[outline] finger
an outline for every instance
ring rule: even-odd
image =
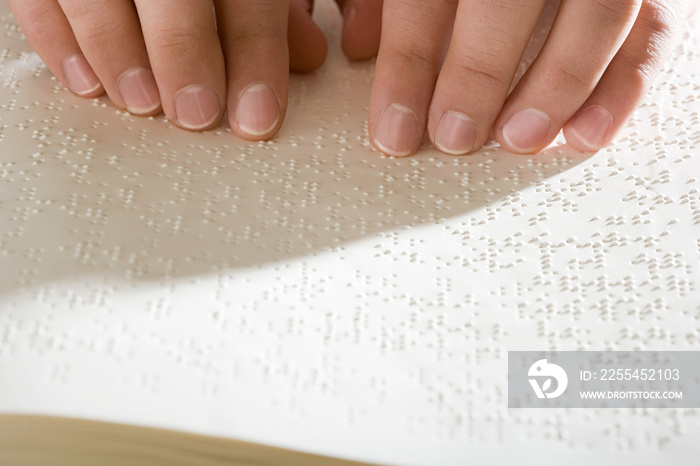
[[[378,52],[381,34],[381,25],[383,0],[337,0],[343,14],[342,49],[347,57],[354,60],[364,60],[376,56]]]
[[[84,97],[93,97],[103,94],[104,90],[97,76],[87,61],[80,48],[65,14],[56,0],[7,0],[10,8],[20,25],[31,46],[41,58],[54,75],[68,88],[77,95]]]
[[[132,2],[128,0],[94,0],[87,2],[80,0],[58,0],[68,19],[84,55],[99,78],[113,103],[120,108],[125,108],[133,113],[146,115],[160,112],[160,99],[157,86],[149,62],[137,14]]]
[[[429,2],[422,0],[386,0],[383,15],[383,27],[372,90],[369,119],[370,139],[380,151],[393,156],[406,156],[416,151],[421,144],[425,128],[427,111],[444,54],[457,2],[450,0],[440,0]]]
[[[640,8],[641,0],[570,0],[562,3],[549,36],[539,56],[508,98],[495,124],[495,134],[500,143],[510,151],[520,153],[535,153],[550,144],[563,126],[588,98],[615,54],[628,34]]]
[[[212,1],[170,0],[135,0],[148,54],[160,93],[163,109],[168,118],[181,127],[191,130],[204,130],[216,126],[223,115],[226,90],[224,59],[216,29]]]
[[[647,1],[642,6],[632,30],[591,95],[564,127],[564,134],[569,145],[583,152],[596,151],[609,144],[627,122],[646,94],[670,53],[672,46],[672,40],[683,16],[677,3],[670,8],[659,1]]]
[[[287,41],[288,2],[278,0],[260,0],[253,2],[246,0],[222,0],[216,2],[216,9],[222,46],[225,53],[228,85],[228,103],[230,124],[235,133],[244,138],[254,140],[270,139],[280,127],[285,112],[288,92],[289,56]]]
[[[444,152],[456,155],[470,152],[481,147],[489,136],[493,124],[505,100],[523,53],[543,8],[545,0],[514,1],[510,0],[496,0],[489,2],[481,0],[462,0],[459,5],[453,34],[449,50],[438,80],[430,111],[429,132],[433,144]]]
[[[325,60],[327,53],[327,44],[326,39],[322,31],[311,18],[312,4],[309,0],[290,0],[288,30],[287,38],[289,49],[290,70],[298,72],[309,72],[318,68]]]

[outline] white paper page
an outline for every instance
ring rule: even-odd
[[[292,77],[288,116],[278,137],[268,143],[245,143],[224,125],[202,135],[179,130],[161,117],[139,118],[117,110],[104,98],[83,101],[62,88],[30,49],[3,1],[0,11],[0,412],[74,416],[227,436],[323,454],[393,465],[503,464],[516,461],[539,464],[686,464],[700,452],[699,410],[516,410],[507,408],[507,350],[700,350],[700,35],[697,20],[688,25],[655,87],[616,143],[596,154],[578,154],[558,142],[539,156],[516,156],[492,146],[468,157],[449,157],[426,146],[414,158],[388,159],[371,149],[365,130],[373,63],[349,63],[339,51],[339,18],[331,2],[319,2],[317,15],[330,39],[329,61],[313,75]]]

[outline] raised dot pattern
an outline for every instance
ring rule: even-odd
[[[531,459],[539,464],[587,464],[594,461],[652,464],[656,453],[683,461],[697,446],[700,424],[697,410],[508,410],[506,360],[507,350],[700,350],[700,103],[700,36],[697,20],[688,23],[672,57],[647,99],[616,143],[594,155],[574,153],[560,141],[538,156],[515,156],[491,145],[471,157],[448,157],[426,146],[414,157],[391,160],[374,152],[367,138],[366,118],[373,64],[347,62],[339,52],[339,19],[330,2],[320,2],[318,15],[332,43],[328,63],[312,76],[292,76],[289,111],[280,135],[270,142],[250,143],[237,138],[225,125],[201,135],[178,129],[160,116],[142,119],[117,110],[104,98],[82,101],[63,88],[29,48],[4,2],[0,9],[0,411],[80,416],[161,426],[234,437],[387,464],[456,464]]]

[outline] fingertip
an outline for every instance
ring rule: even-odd
[[[453,111],[446,111],[441,115],[435,128],[430,135],[431,142],[437,149],[446,154],[455,156],[464,155],[471,153],[476,150],[478,133],[476,123],[469,116],[459,112]]]
[[[420,144],[420,137],[422,133],[419,129],[418,119],[414,111],[410,108],[404,105],[397,103],[392,103],[385,108],[380,117],[376,125],[371,139],[373,144],[378,150],[387,155],[395,157],[404,157],[414,154],[417,150]]]
[[[152,70],[145,68],[133,68],[124,72],[117,80],[117,89],[122,100],[124,108],[132,114],[142,116],[150,116],[159,114],[162,110],[162,104],[160,98],[160,94]]]
[[[321,66],[325,61],[328,51],[328,47],[325,35],[312,19],[308,11],[300,6],[296,1],[290,5],[288,31],[287,35],[288,39],[289,53],[289,67],[291,71],[303,73],[312,72]]]
[[[218,94],[215,90],[205,86],[199,85],[190,85],[180,90],[176,95],[174,100],[176,120],[175,121],[178,126],[191,131],[205,131],[214,128],[219,122],[223,115],[222,108]]]
[[[269,140],[277,134],[282,118],[282,109],[277,94],[269,83],[263,82],[257,82],[248,86],[240,95],[235,112],[230,115],[230,124],[236,134],[241,138],[254,141],[260,141]]]
[[[595,105],[586,108],[573,117],[564,127],[563,132],[568,145],[581,152],[596,152],[605,146],[609,138],[613,121],[612,114],[604,107],[599,105]]]
[[[65,80],[64,84],[75,94],[81,97],[86,97],[90,98],[99,96],[104,94],[105,90],[99,79],[83,54],[75,54],[63,59],[62,66],[63,75]]]
[[[382,2],[364,2],[350,1],[346,5],[343,11],[343,26],[341,46],[344,54],[351,60],[366,60],[376,56],[378,54],[381,32],[381,12]]]
[[[496,132],[498,137],[499,143],[510,152],[522,154],[535,154],[539,152],[548,145],[548,139],[552,122],[548,114],[536,108],[526,108],[516,112],[506,119],[500,131]]]
[[[294,72],[303,73],[310,73],[321,67],[327,58],[328,49],[325,37],[322,33],[316,37],[317,41],[310,41],[302,40],[298,42],[308,42],[302,45],[291,43],[296,41],[290,40],[290,70]],[[292,47],[298,47],[293,53]]]

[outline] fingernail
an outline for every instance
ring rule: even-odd
[[[237,111],[238,126],[240,130],[252,136],[261,136],[269,134],[275,127],[278,122],[280,114],[280,108],[275,91],[266,83],[260,82],[251,85],[245,90],[239,99]]]
[[[101,84],[98,78],[87,61],[84,55],[80,54],[76,54],[68,57],[62,62],[62,66],[65,78],[71,91],[78,95],[83,96],[91,94],[100,88]]]
[[[473,120],[466,115],[458,112],[448,111],[443,114],[439,121],[435,131],[434,145],[443,152],[454,155],[461,155],[471,151],[474,147],[477,135],[476,126]]]
[[[588,108],[578,115],[568,127],[566,133],[567,142],[573,145],[578,149],[582,149],[586,151],[597,151],[602,147],[607,137],[609,131],[612,125],[612,116],[608,110],[601,106],[593,106]]]
[[[389,155],[396,156],[405,156],[410,154],[414,151],[418,134],[418,124],[416,116],[410,108],[399,104],[394,103],[386,107],[376,127],[374,144],[383,152]]]
[[[550,120],[547,114],[537,109],[530,108],[520,111],[511,116],[503,128],[502,135],[510,150],[521,153],[531,153],[540,149],[549,132],[550,124]]]
[[[209,88],[197,85],[191,85],[179,91],[175,99],[175,109],[178,123],[183,127],[192,130],[200,130],[210,126],[220,117],[221,109],[218,96],[216,92]]]
[[[161,106],[159,91],[153,73],[150,69],[140,68],[125,71],[118,79],[117,84],[118,90],[125,104],[128,111],[135,114],[147,114],[153,112]]]

